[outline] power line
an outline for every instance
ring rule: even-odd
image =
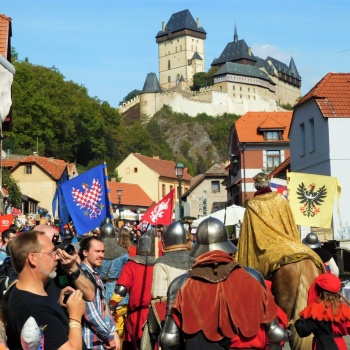
[[[339,51],[338,53],[347,52],[345,51],[350,51],[350,49],[346,49],[346,50]]]

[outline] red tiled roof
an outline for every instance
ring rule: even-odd
[[[177,179],[176,175],[175,174],[175,169],[176,163],[172,161],[167,160],[163,160],[142,155],[138,153],[132,153],[134,156],[151,169],[153,170],[161,176],[169,178],[172,178]],[[184,174],[181,180],[191,180],[192,176],[188,173],[188,169],[186,168],[185,167]]]
[[[67,165],[65,161],[57,159],[31,155],[23,158],[19,160],[19,162],[11,169],[11,173],[12,172],[21,165],[26,164],[36,164],[52,177],[54,180],[58,180],[61,176],[63,172]]]
[[[10,29],[11,18],[6,16],[2,14],[0,14],[0,53],[3,57],[7,59],[10,54],[8,51],[8,47],[9,39],[11,34]]]
[[[110,201],[114,204],[118,204],[118,199],[117,190],[119,187],[123,189],[121,200],[121,204],[124,206],[129,206],[148,207],[152,205],[153,201],[142,189],[139,185],[135,184],[131,184],[123,183],[112,181],[107,181],[110,189]]]
[[[304,96],[294,108],[313,98],[314,98],[320,110],[324,117],[350,117],[350,73],[328,73]]]
[[[289,157],[287,158],[286,158],[284,162],[283,162],[277,167],[268,175],[271,177],[275,177],[280,174],[285,174],[288,169],[290,169],[290,157]]]
[[[267,125],[269,129],[273,129],[280,130],[281,128],[285,128],[283,135],[283,140],[278,140],[278,142],[288,142],[289,140],[288,135],[292,117],[292,112],[248,112],[240,118],[235,122],[235,126],[237,133],[239,142],[267,142],[263,137],[262,133],[257,132],[259,128],[262,124],[265,129]]]
[[[3,159],[2,162],[2,167],[7,168],[11,168],[15,166],[20,160],[21,159]]]

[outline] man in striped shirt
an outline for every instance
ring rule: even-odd
[[[104,245],[100,238],[95,236],[91,236],[83,239],[80,243],[79,255],[82,261],[81,266],[87,276],[89,276],[95,285],[96,289],[95,298],[90,302],[86,302],[86,310],[83,317],[83,338],[88,349],[99,350],[109,349],[114,350],[119,350],[120,346],[119,338],[116,330],[114,318],[111,315],[108,305],[105,300],[103,284],[96,270],[97,268],[101,266],[104,258]]]

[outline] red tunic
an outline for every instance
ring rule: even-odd
[[[136,341],[142,337],[142,328],[147,319],[151,297],[151,292],[153,273],[153,266],[148,266],[131,261],[128,261],[124,266],[117,283],[123,285],[129,290],[129,299],[128,308],[129,306],[128,316],[125,322],[123,337],[124,340],[128,341],[132,341],[132,337]]]
[[[277,315],[277,306],[274,302],[272,295],[267,291],[250,275],[242,268],[237,266],[217,283],[212,283],[208,280],[200,278],[188,278],[184,285],[179,291],[173,307],[174,316],[177,321],[182,320],[181,329],[186,334],[195,334],[200,331],[204,332],[205,337],[211,341],[220,341],[224,337],[232,339],[230,347],[245,348],[254,347],[260,349],[265,348],[266,338],[264,328],[262,324],[271,322]],[[209,267],[216,263],[220,265],[233,264],[233,258],[222,251],[213,251],[202,255],[196,259],[193,269],[197,266]]]

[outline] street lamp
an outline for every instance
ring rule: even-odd
[[[123,190],[120,186],[117,190],[118,202],[119,218],[120,220],[121,218],[121,198]]]
[[[182,217],[182,210],[181,191],[181,179],[184,174],[184,169],[185,167],[183,163],[180,162],[176,164],[175,169],[175,173],[178,179],[179,187],[178,197],[179,201],[179,221],[181,221]]]

